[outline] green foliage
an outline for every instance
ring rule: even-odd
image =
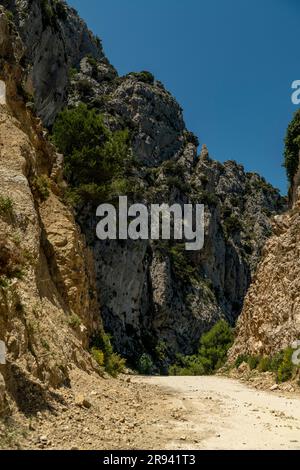
[[[152,85],[154,84],[155,79],[152,73],[151,73],[147,71],[143,71],[139,72],[133,72],[128,75],[130,75],[136,78],[140,81],[144,83],[146,83]]]
[[[218,200],[217,196],[213,193],[206,190],[201,191],[197,192],[196,197],[197,202],[205,205],[210,207],[214,207],[217,206]]]
[[[272,372],[276,374],[276,379],[278,383],[284,382],[291,379],[294,373],[297,368],[292,362],[293,348],[286,348],[288,349],[279,352],[273,356],[269,357],[265,356],[261,357],[260,356],[240,355],[236,360],[234,365],[238,368],[244,361],[248,364],[251,370],[257,369],[260,373],[268,372]]]
[[[100,367],[103,367],[104,365],[105,357],[103,351],[100,351],[102,350],[95,348],[97,347],[92,347],[91,349],[91,353],[93,357]]]
[[[33,181],[32,187],[33,191],[41,201],[46,201],[50,195],[50,180],[46,175],[43,175],[36,177]]]
[[[192,132],[186,130],[185,132],[184,130],[184,139],[186,144],[191,143],[197,147],[199,146],[199,140],[197,136]]]
[[[242,354],[238,356],[235,361],[235,367],[238,368],[239,368],[242,363],[248,363],[249,356],[245,354]]]
[[[2,287],[7,287],[10,279],[21,279],[25,273],[23,272],[26,262],[22,249],[14,242],[10,239],[9,241],[4,234],[0,234],[0,273],[1,283]]]
[[[0,195],[0,216],[12,216],[13,214],[13,204],[12,200],[8,197]]]
[[[42,16],[43,28],[51,27],[57,30],[58,26],[57,19],[62,21],[66,20],[67,16],[67,11],[65,5],[59,0],[40,0]]]
[[[256,190],[261,190],[265,195],[272,194],[276,194],[278,190],[276,189],[262,177],[258,177],[260,178],[253,181],[251,186]],[[251,189],[251,188],[252,187],[248,188]]]
[[[261,372],[265,372],[270,371],[271,367],[271,359],[268,357],[262,357],[259,362],[258,365],[258,371]]]
[[[279,366],[277,372],[277,380],[279,383],[287,381],[291,379],[293,375],[294,369],[295,371],[295,366],[292,362],[293,348],[289,348],[284,351],[284,353],[282,359],[282,361]]]
[[[250,356],[248,359],[248,363],[250,370],[253,370],[257,368],[260,362],[260,359],[262,359],[258,356]]]
[[[65,6],[62,2],[61,0],[54,0],[54,6],[56,15],[59,20],[64,21],[67,19],[67,11]]]
[[[199,280],[199,278],[196,267],[192,266],[189,260],[188,255],[185,249],[185,244],[177,244],[169,248],[169,253],[174,273],[175,273],[176,277],[186,283],[190,284],[194,282]]]
[[[225,231],[226,235],[229,236],[242,230],[243,227],[241,222],[238,216],[234,214],[231,215],[225,219],[223,224]]]
[[[214,373],[225,364],[228,351],[232,345],[234,338],[233,331],[225,320],[221,320],[207,333],[203,334],[200,340],[200,344],[198,354],[191,356],[178,356],[176,364],[170,367],[169,371],[170,375],[209,375]]]
[[[78,70],[74,67],[71,67],[69,70],[69,79],[71,80],[78,74]]]
[[[140,357],[140,358],[138,362],[138,370],[140,374],[145,375],[149,375],[153,374],[154,368],[154,364],[152,359],[151,356],[145,353]]]
[[[104,332],[101,333],[93,337],[91,341],[91,353],[97,362],[101,359],[103,354],[103,364],[106,370],[112,377],[116,377],[123,372],[126,364],[126,361],[113,351],[110,336]]]
[[[168,348],[166,343],[164,341],[160,340],[156,346],[155,349],[155,354],[158,361],[163,362],[166,360]]]
[[[293,179],[297,171],[299,163],[300,136],[300,110],[297,110],[291,122],[288,127],[285,139],[284,161],[284,165],[287,171],[287,176],[291,184],[293,181]]]
[[[13,12],[9,10],[5,10],[5,14],[7,18],[10,22],[13,22],[14,18]]]
[[[174,376],[197,376],[206,375],[206,361],[196,355],[190,356],[177,355],[177,363],[169,367],[169,375]]]
[[[80,318],[75,314],[73,314],[69,317],[68,321],[69,327],[70,325],[73,329],[77,329],[81,324],[82,323]]]
[[[191,191],[191,186],[182,179],[183,178],[177,175],[173,175],[168,177],[167,176],[166,183],[169,188],[176,188],[180,191],[184,193],[189,194]]]
[[[78,90],[85,98],[89,96],[93,93],[93,86],[90,80],[86,78],[81,78],[83,79],[78,80],[76,84]]]
[[[203,335],[200,341],[199,355],[209,360],[210,366],[208,371],[212,372],[218,369],[224,365],[226,360],[228,351],[232,345],[234,339],[233,332],[231,328],[225,320],[221,320],[207,333]]]
[[[53,140],[58,148],[65,156],[65,176],[67,180],[75,202],[93,200],[99,202],[113,198],[120,194],[130,193],[132,186],[131,182],[126,176],[126,172],[132,161],[129,144],[129,134],[128,129],[112,132],[105,126],[103,116],[95,109],[89,109],[85,104],[80,104],[77,108],[66,109],[60,113],[53,127]]]

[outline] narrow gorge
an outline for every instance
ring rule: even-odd
[[[298,252],[299,248],[300,206],[297,173],[291,191],[289,209],[287,199],[260,175],[246,171],[242,165],[232,160],[222,163],[212,158],[205,144],[186,128],[182,108],[161,82],[148,71],[134,71],[121,77],[103,51],[101,39],[93,35],[76,11],[61,0],[0,0],[0,339],[6,346],[6,364],[0,365],[0,414],[7,417],[19,413],[34,416],[57,405],[58,414],[69,411],[58,393],[63,393],[67,404],[71,394],[81,411],[87,414],[91,404],[84,393],[84,374],[88,375],[87,388],[95,398],[102,385],[107,395],[111,392],[116,405],[112,413],[117,421],[119,393],[126,404],[124,410],[137,420],[130,403],[131,393],[138,407],[146,406],[150,399],[154,415],[159,413],[159,402],[146,386],[122,376],[118,385],[107,376],[107,362],[128,366],[127,373],[142,372],[141,360],[146,361],[149,374],[166,375],[178,357],[197,355],[200,338],[222,320],[236,330],[234,343],[229,352],[229,364],[244,356],[270,356],[287,348],[300,337]],[[201,251],[188,252],[176,241],[125,240],[101,241],[96,237],[96,207],[102,201],[114,202],[125,193],[131,203],[154,204],[205,204],[205,245]],[[103,414],[106,425],[110,425],[109,406],[105,400],[98,409],[98,421],[93,424],[95,433]],[[108,449],[119,436],[110,435],[105,442]],[[39,441],[40,448],[48,447],[44,438]],[[65,122],[69,123],[69,132],[66,138]],[[157,435],[151,445],[160,445]],[[140,439],[135,428],[135,439]]]

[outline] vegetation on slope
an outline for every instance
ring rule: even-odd
[[[196,375],[211,375],[224,365],[226,361],[228,352],[233,343],[234,338],[233,331],[225,320],[221,320],[207,333],[206,333],[201,337],[198,354],[191,356],[186,356],[178,355],[176,364],[172,365],[169,370],[169,375],[179,375],[183,376]]]
[[[130,149],[130,137],[127,129],[111,132],[105,124],[103,116],[95,109],[90,109],[84,104],[80,104],[78,107],[64,110],[60,113],[53,126],[52,138],[60,152],[64,154],[65,161],[64,168],[65,177],[69,184],[68,195],[74,204],[82,202],[99,202],[111,200],[119,194],[128,194],[132,189],[132,185],[126,174],[132,161],[132,157]]]
[[[293,183],[293,179],[297,171],[299,163],[300,138],[300,110],[297,110],[292,121],[291,122],[288,127],[286,136],[285,141],[285,146],[284,159],[285,157],[284,165],[287,171],[287,175],[290,183]]]
[[[238,357],[235,362],[235,366],[238,368],[242,363],[248,363],[250,370],[257,370],[260,372],[271,372],[275,373],[277,383],[285,382],[292,379],[299,368],[292,362],[292,358],[294,351],[292,348],[287,348],[270,357],[264,356],[253,356],[244,354],[239,356]]]

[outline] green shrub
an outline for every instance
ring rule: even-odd
[[[293,348],[289,348],[279,352],[273,356],[270,357],[264,356],[263,357],[257,356],[239,355],[235,362],[235,366],[238,368],[243,362],[247,362],[251,370],[257,369],[260,373],[268,372],[272,372],[276,374],[276,379],[278,383],[284,382],[291,379],[297,367],[292,363]]]
[[[138,362],[138,370],[140,374],[145,375],[149,375],[153,374],[154,368],[153,360],[152,360],[151,356],[145,353],[140,357],[140,358]]]
[[[225,320],[221,320],[207,333],[203,334],[200,340],[199,350],[197,355],[189,356],[185,356],[179,355],[175,364],[169,368],[169,375],[209,375],[214,373],[225,364],[228,351],[233,343],[234,336],[231,328]]]
[[[271,359],[268,357],[262,357],[259,362],[259,363],[257,367],[259,372],[266,372],[271,370]]]
[[[183,178],[176,175],[174,175],[172,176],[167,177],[166,182],[167,186],[170,188],[176,188],[180,191],[187,194],[191,192],[191,186],[182,179]]]
[[[0,195],[0,216],[12,216],[13,214],[13,204],[12,200],[8,197],[7,197]]]
[[[106,359],[105,360],[105,368],[108,373],[113,377],[117,377],[120,373],[123,373],[126,365],[126,363],[125,359],[120,357],[117,353],[113,353]]]
[[[288,127],[285,139],[284,161],[284,165],[287,171],[287,176],[291,184],[293,181],[293,179],[297,171],[299,163],[300,136],[300,110],[297,110],[291,122]]]
[[[218,202],[218,200],[217,196],[213,193],[206,190],[202,190],[204,191],[200,191],[196,196],[197,202],[205,205],[210,207],[214,207],[217,206]]]
[[[225,219],[223,224],[225,231],[226,235],[229,236],[233,234],[242,230],[242,224],[238,216],[234,214],[231,215]]]
[[[128,129],[112,132],[105,126],[103,116],[95,109],[88,109],[86,105],[80,104],[77,108],[64,110],[58,117],[53,127],[53,134],[52,138],[59,150],[65,157],[65,176],[69,184],[70,190],[73,194],[73,199],[77,201],[86,201],[97,199],[99,203],[116,195],[116,191],[128,191],[130,187],[129,181],[125,185],[125,180],[132,161],[129,144],[129,134]]]
[[[174,376],[200,376],[206,374],[206,367],[207,365],[204,359],[197,356],[185,356],[177,355],[177,363],[173,365],[169,368],[169,375]]]
[[[126,361],[113,351],[110,336],[105,333],[104,331],[99,334],[94,336],[91,340],[90,351],[93,356],[98,363],[100,365],[99,362],[103,354],[103,362],[101,366],[104,365],[105,369],[112,377],[116,377],[123,372],[126,365]]]
[[[257,368],[260,362],[261,358],[258,356],[250,356],[248,359],[248,364],[250,368],[250,370],[258,369]]]
[[[229,350],[233,343],[234,337],[232,328],[228,324],[225,320],[221,320],[207,333],[203,335],[200,341],[200,345],[199,354],[204,358],[208,359],[210,364],[208,372],[213,372],[221,367],[225,364],[227,357],[228,350]]]
[[[23,276],[24,272],[23,272],[26,262],[23,251],[17,244],[12,242],[12,240],[8,240],[4,234],[0,234],[0,277],[2,277],[2,283],[3,285],[7,284],[9,279],[14,279],[12,278],[21,279]]]
[[[49,26],[55,26],[55,20],[54,9],[53,11],[51,0],[41,0],[41,8],[43,27],[44,29],[48,27]]]
[[[55,0],[54,3],[55,12],[59,20],[64,21],[67,19],[67,11],[65,6],[62,2],[61,0]]]
[[[78,328],[81,324],[82,323],[80,318],[75,314],[73,314],[69,317],[68,322],[69,326],[74,329]]]
[[[128,75],[130,75],[136,78],[141,82],[153,85],[155,80],[153,74],[147,71],[144,71],[140,72],[133,72]]]
[[[195,281],[199,281],[199,278],[196,267],[192,266],[189,260],[188,255],[183,244],[177,244],[172,247],[168,249],[173,270],[176,277],[185,283],[190,284]]]
[[[235,367],[238,368],[239,368],[242,363],[248,363],[249,358],[248,355],[244,354],[242,354],[238,356],[235,361]]]
[[[103,351],[100,350],[95,347],[94,346],[91,350],[91,353],[93,357],[96,361],[100,367],[104,366],[104,355]]]
[[[184,130],[184,139],[186,144],[190,143],[196,146],[197,148],[199,145],[199,138],[192,132],[186,130],[185,132]]]
[[[284,357],[284,351],[281,351],[271,357],[270,367],[270,371],[278,373],[277,372],[278,370],[283,361]]]
[[[155,349],[155,354],[158,360],[158,361],[163,362],[166,360],[168,348],[166,343],[164,341],[160,340],[156,346]]]
[[[70,80],[74,79],[79,72],[78,71],[75,67],[71,67],[69,70],[69,78]]]
[[[78,90],[85,98],[89,96],[93,93],[93,86],[89,79],[85,78],[82,78],[76,82],[76,85]]]
[[[13,22],[14,18],[14,16],[13,12],[9,10],[5,10],[5,14],[7,18],[10,22]]]
[[[33,180],[33,182],[32,187],[33,191],[41,201],[45,201],[49,198],[50,194],[50,180],[47,175],[42,175],[37,177]]]
[[[293,371],[294,371],[296,367],[292,362],[293,348],[289,348],[284,351],[281,364],[279,365],[277,373],[277,380],[279,383],[287,381],[291,379],[293,375]]]

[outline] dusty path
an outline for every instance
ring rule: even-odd
[[[282,391],[264,392],[253,389],[235,380],[219,377],[135,377],[121,376],[117,380],[109,378],[104,379],[95,374],[90,375],[76,369],[71,372],[71,387],[55,391],[47,406],[37,399],[33,410],[30,400],[24,414],[17,411],[6,421],[0,422],[0,449],[34,449],[125,450],[141,449],[152,450],[251,449],[300,449],[300,398],[284,396]]]
[[[170,402],[167,406],[172,409],[173,420],[167,424],[168,430],[172,424],[175,439],[170,438],[166,448],[173,449],[263,449],[300,449],[300,398],[289,398],[278,392],[264,392],[249,388],[244,384],[234,380],[220,377],[151,377],[147,378],[136,378],[135,382],[158,386],[170,396]]]

